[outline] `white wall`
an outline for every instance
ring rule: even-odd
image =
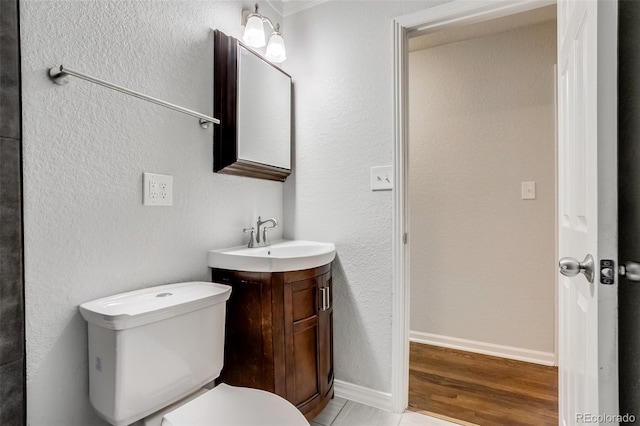
[[[391,238],[392,192],[370,192],[370,167],[392,164],[392,18],[432,6],[437,2],[336,1],[324,3],[286,18],[288,59],[284,66],[293,76],[295,84],[295,172],[285,185],[285,235],[291,238],[336,242],[338,257],[334,278],[334,354],[336,379],[388,393],[391,387],[391,333],[392,287]]]
[[[88,402],[87,349],[86,326],[76,307],[83,302],[124,291],[176,281],[210,279],[205,257],[209,249],[242,244],[246,239],[241,230],[254,222],[258,215],[283,219],[283,184],[212,173],[212,129],[202,130],[195,119],[74,78],[65,88],[52,84],[45,74],[49,67],[61,64],[210,115],[213,111],[213,48],[211,27],[239,37],[242,2],[191,1],[99,1],[21,1],[24,166],[24,201],[28,422],[32,425],[102,425]],[[141,200],[142,171],[174,175],[174,207],[142,207]],[[263,3],[260,11],[269,12],[269,7]],[[273,240],[283,232],[276,229]]]
[[[555,145],[554,66],[556,59],[555,20],[548,22],[410,53],[410,191],[411,331],[549,353],[553,361],[554,345],[555,281]],[[537,199],[521,200],[521,181],[536,181]]]

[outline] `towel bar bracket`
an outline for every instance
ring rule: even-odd
[[[49,70],[49,75],[52,80],[55,84],[61,85],[65,85],[69,83],[69,74],[68,74],[61,70],[61,67],[54,67]]]

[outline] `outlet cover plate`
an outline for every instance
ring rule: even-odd
[[[393,190],[393,166],[389,165],[390,166],[377,166],[371,168],[371,191]]]
[[[143,172],[143,205],[156,206],[172,206],[173,185],[172,184],[173,179],[171,175],[166,175]]]

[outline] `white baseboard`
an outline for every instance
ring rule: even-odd
[[[391,411],[392,403],[391,394],[375,390],[339,380],[334,380],[334,386],[335,396],[388,411]]]
[[[414,331],[409,331],[409,340],[413,342],[449,348],[511,359],[550,366],[557,366],[556,354],[552,353],[514,347],[499,345],[452,337]]]

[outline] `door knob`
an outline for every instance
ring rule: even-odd
[[[640,263],[634,262],[629,261],[624,263],[619,269],[620,275],[625,276],[627,280],[636,282],[640,280]]]
[[[561,274],[568,277],[573,277],[579,274],[579,273],[583,273],[588,281],[593,284],[594,276],[594,261],[593,257],[589,254],[587,254],[584,260],[580,262],[573,258],[567,257],[560,259],[559,264],[559,269]]]

